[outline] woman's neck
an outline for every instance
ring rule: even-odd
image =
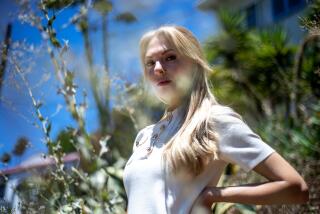
[[[168,112],[173,112],[175,109],[179,107],[179,105],[174,105],[167,107],[167,109]]]

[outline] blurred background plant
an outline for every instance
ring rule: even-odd
[[[110,80],[108,62],[108,15],[112,8],[112,4],[109,0],[83,1],[72,1],[66,0],[56,1],[45,0],[41,1],[19,1],[19,17],[21,22],[31,25],[41,33],[44,43],[41,47],[50,58],[57,81],[57,94],[62,96],[69,112],[75,122],[75,126],[68,126],[59,133],[54,141],[52,138],[51,131],[52,124],[49,118],[41,112],[43,104],[33,93],[34,86],[29,85],[28,77],[30,66],[24,64],[19,60],[26,51],[22,49],[19,55],[7,55],[10,38],[5,40],[6,44],[2,54],[3,67],[0,74],[4,74],[7,61],[10,68],[21,80],[23,89],[28,91],[29,96],[32,101],[34,114],[38,120],[33,124],[41,128],[45,137],[44,141],[48,149],[48,153],[43,159],[54,160],[54,165],[49,165],[43,169],[30,171],[30,174],[20,181],[15,190],[19,197],[19,207],[14,208],[26,213],[125,213],[126,199],[122,182],[122,171],[125,163],[131,153],[132,143],[138,130],[147,124],[154,117],[160,117],[152,111],[156,109],[159,114],[161,107],[146,94],[140,84],[126,84],[121,88],[117,88],[116,106],[110,111]],[[83,90],[81,98],[78,91],[78,86],[75,81],[75,71],[67,60],[69,52],[68,41],[59,39],[56,28],[61,28],[61,23],[56,25],[56,18],[68,7],[74,7],[79,9],[71,19],[62,24],[63,28],[74,25],[78,28],[82,35],[90,87],[98,113],[99,123],[99,129],[90,135],[86,127],[85,113],[88,107],[87,92]],[[92,41],[90,37],[90,32],[99,26],[89,22],[88,12],[97,11],[101,17],[101,31],[103,44],[103,69],[97,69],[94,63]],[[2,154],[1,160],[4,164],[10,162],[12,155],[21,156],[28,145],[27,138],[20,138],[11,154],[7,153]],[[118,13],[114,19],[119,22],[131,23],[137,20],[131,12]],[[72,164],[64,162],[64,156],[73,152],[78,153],[78,161]],[[1,175],[6,179],[6,175]]]
[[[307,30],[300,44],[289,43],[289,36],[284,29],[278,26],[272,26],[267,29],[247,28],[245,14],[240,12],[233,12],[224,9],[218,10],[218,17],[220,21],[222,30],[219,35],[208,39],[205,47],[207,58],[213,65],[215,71],[211,74],[210,79],[214,86],[213,92],[223,103],[231,106],[243,114],[245,119],[263,139],[294,165],[307,181],[310,188],[310,203],[305,205],[257,206],[228,203],[219,203],[215,208],[215,213],[312,213],[320,207],[319,194],[320,120],[320,103],[319,99],[320,77],[320,57],[319,53],[320,41],[320,1],[315,1],[309,4],[304,16],[300,18],[301,27]],[[263,177],[253,172],[246,173],[237,166],[230,165],[226,171],[226,175],[221,180],[220,186],[224,186],[265,181]]]

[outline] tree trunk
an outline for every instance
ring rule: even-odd
[[[12,25],[9,23],[6,28],[6,31],[4,44],[1,57],[0,72],[0,98],[1,96],[1,91],[4,80],[4,76],[6,67],[7,61],[8,52],[10,47],[11,39]]]

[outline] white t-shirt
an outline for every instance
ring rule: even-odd
[[[194,178],[184,175],[173,175],[163,168],[161,164],[161,153],[165,144],[177,131],[181,123],[184,110],[181,106],[175,109],[172,113],[173,118],[170,122],[166,120],[161,121],[156,124],[150,125],[139,131],[133,145],[133,153],[126,164],[123,177],[125,189],[128,197],[128,214],[164,214],[168,213],[179,214],[194,213],[192,206],[201,191],[207,186],[216,186],[227,164],[232,163],[237,164],[247,172],[249,171],[275,151],[274,149],[267,144],[256,134],[250,129],[246,123],[239,119],[231,108],[219,105],[215,105],[209,110],[215,123],[215,128],[219,135],[219,141],[218,146],[220,159],[212,161],[201,174]],[[150,142],[153,135],[160,132],[160,125],[167,125],[166,129],[160,136],[153,149],[152,153],[147,157],[147,147],[150,146]]]

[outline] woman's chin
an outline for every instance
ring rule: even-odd
[[[178,100],[177,96],[163,96],[163,93],[161,96],[157,95],[157,98],[163,103],[168,106],[174,105],[174,104],[178,102],[179,98]]]

